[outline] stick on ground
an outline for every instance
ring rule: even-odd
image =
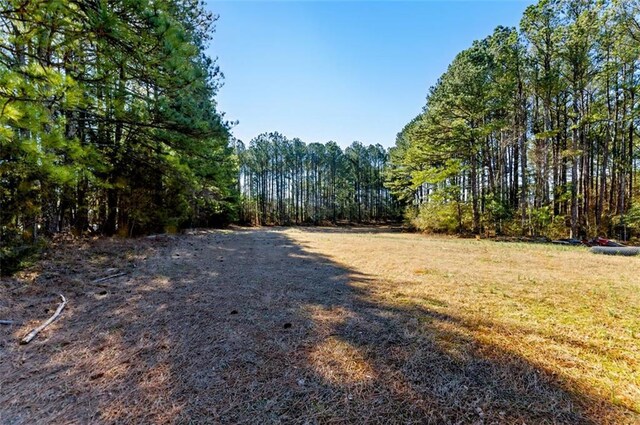
[[[37,336],[39,332],[40,332],[58,318],[66,304],[66,298],[60,293],[61,300],[62,298],[62,303],[59,305],[54,314],[41,325],[33,330],[20,341],[20,344],[27,344]]]
[[[92,281],[93,284],[103,282],[107,280],[123,276],[127,274],[127,273],[122,272],[124,273],[120,273],[112,275],[97,279]]]

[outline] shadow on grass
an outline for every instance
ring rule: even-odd
[[[342,423],[603,423],[619,421],[625,412],[594,395],[570,393],[568,384],[511,353],[475,340],[459,318],[416,305],[403,307],[381,304],[374,295],[372,278],[347,269],[322,256],[308,252],[282,232],[262,229],[230,232],[202,232],[174,239],[141,257],[132,279],[92,293],[77,291],[70,299],[70,310],[51,336],[26,347],[6,345],[0,361],[0,422],[9,424],[36,423]]]

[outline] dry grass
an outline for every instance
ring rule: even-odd
[[[51,257],[17,278],[3,280],[0,295],[0,319],[17,319],[21,325],[0,328],[0,424],[53,423],[471,423],[640,423],[640,259],[594,256],[582,249],[428,237],[373,229],[261,229],[194,233],[174,238],[62,242],[51,251]],[[62,317],[28,346],[18,346],[17,340],[56,306],[55,292],[63,292],[70,302]],[[113,273],[107,269],[127,271],[127,276],[110,281],[106,288],[89,284],[90,280]]]
[[[455,358],[472,355],[475,349],[488,356],[496,355],[525,361],[548,377],[555,380],[582,405],[596,422],[640,421],[640,339],[640,258],[594,256],[585,249],[545,245],[511,244],[459,239],[429,237],[412,234],[375,233],[367,234],[338,232],[330,233],[289,230],[287,234],[311,252],[329,258],[342,266],[367,277],[367,281],[356,285],[365,293],[370,303],[390,309],[422,310],[415,318],[429,322],[422,327],[424,334],[432,337],[441,348]],[[610,416],[614,410],[623,415]]]

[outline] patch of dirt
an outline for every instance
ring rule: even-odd
[[[298,417],[300,413],[285,413],[300,403],[312,382],[306,377],[301,361],[317,338],[312,321],[299,307],[317,297],[329,303],[345,284],[342,271],[309,258],[290,241],[274,231],[196,232],[180,236],[162,236],[132,240],[108,239],[57,242],[39,266],[13,279],[3,279],[0,297],[0,319],[13,319],[18,325],[0,326],[0,424],[120,422],[127,423],[164,423],[188,421],[237,423],[244,421],[253,422],[259,417],[282,420]],[[52,314],[59,301],[58,293],[64,294],[69,301],[60,319],[41,332],[34,341],[24,347],[17,344],[21,337]],[[95,284],[91,281],[119,273],[127,274]]]

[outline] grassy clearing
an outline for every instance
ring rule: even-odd
[[[521,359],[556,380],[589,410],[592,420],[632,422],[639,420],[640,400],[640,258],[594,256],[585,249],[565,247],[430,237],[415,234],[326,232],[292,229],[285,232],[309,252],[326,257],[366,279],[353,280],[352,285],[359,286],[368,302],[391,309],[414,309],[417,320],[425,322],[422,331],[455,357],[469,355],[470,350],[479,350],[489,356]],[[606,405],[620,407],[617,418]]]
[[[232,231],[196,231],[186,235],[133,240],[105,239],[59,242],[38,264],[15,277],[0,280],[0,318],[12,318],[17,324],[0,328],[0,424],[53,423],[126,423],[325,424],[345,423],[414,424],[640,424],[640,352],[638,258],[595,256],[582,249],[429,237],[370,229],[304,229],[239,229]],[[60,292],[69,300],[62,316],[28,345],[17,344],[21,337],[50,314]],[[98,286],[91,282],[118,270],[127,274]]]

